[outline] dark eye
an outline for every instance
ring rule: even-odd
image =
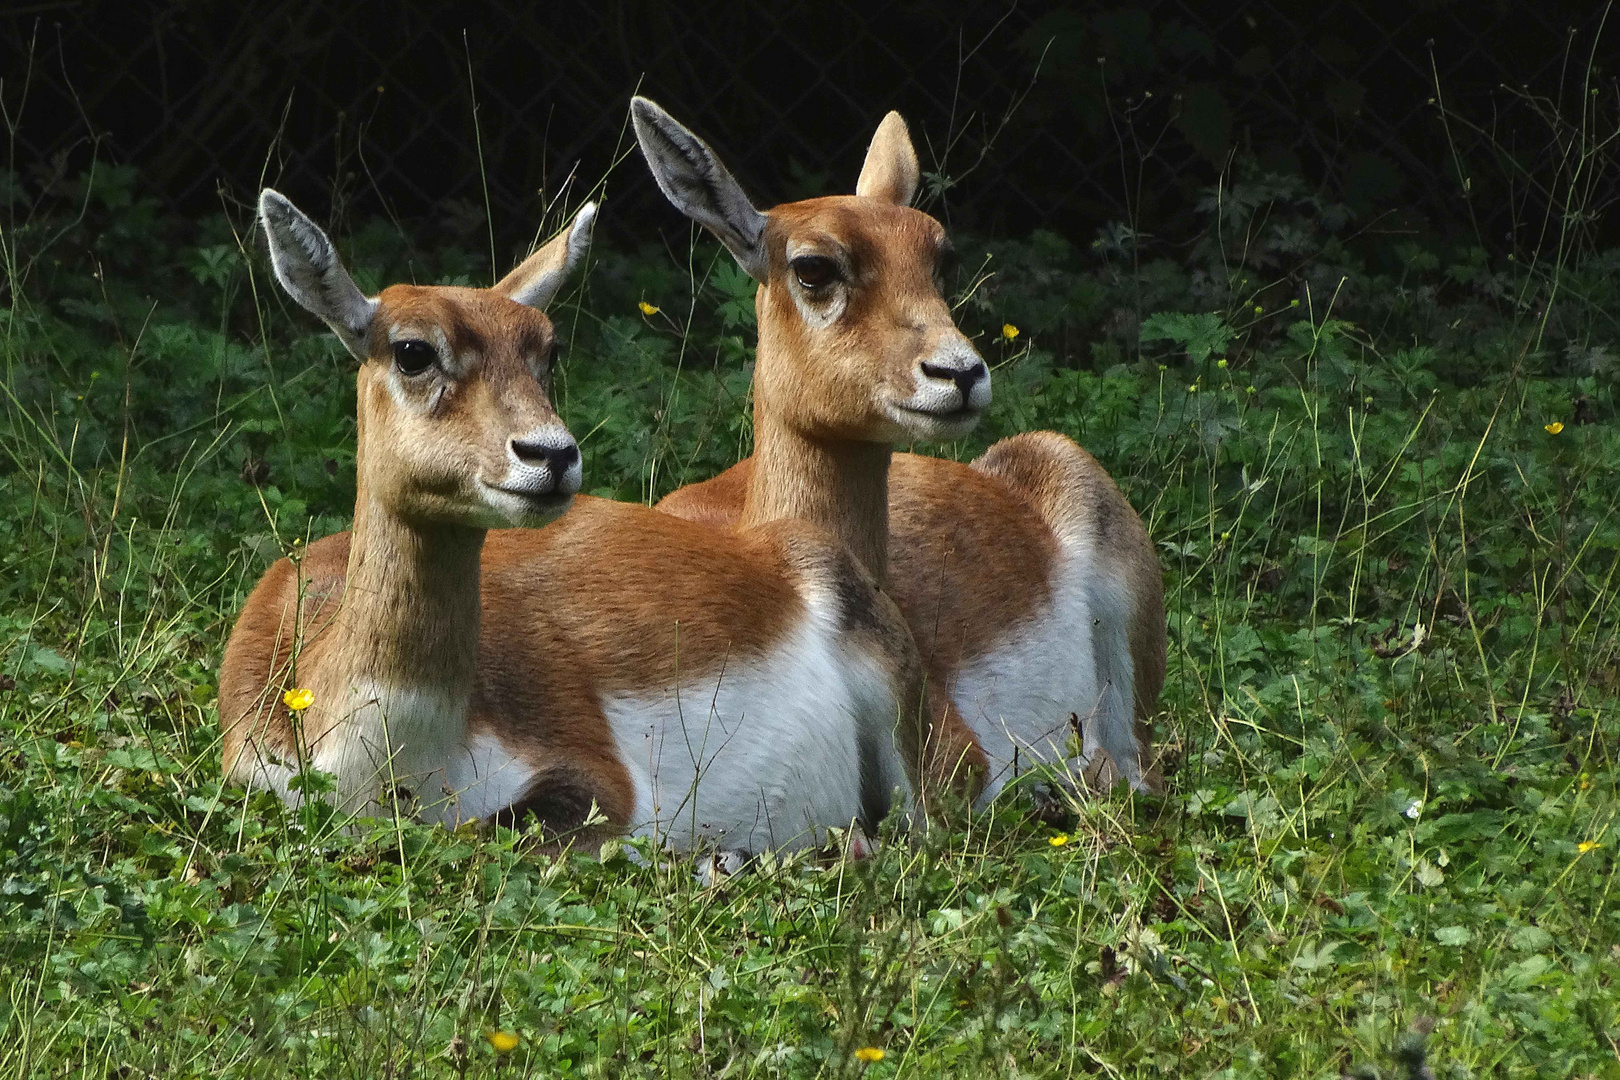
[[[398,371],[407,376],[415,376],[423,373],[433,366],[437,359],[437,353],[429,343],[419,340],[405,340],[394,343],[393,348],[394,361]]]
[[[841,278],[838,262],[831,258],[819,255],[801,255],[791,261],[790,266],[800,285],[807,290],[817,290]]]

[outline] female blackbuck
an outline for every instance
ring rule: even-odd
[[[637,97],[631,110],[640,145],[660,187],[677,207],[717,236],[755,280],[759,337],[754,380],[754,456],[715,478],[671,493],[657,508],[692,520],[744,526],[784,514],[809,519],[842,538],[896,600],[915,636],[932,684],[945,686],[988,761],[987,799],[1023,767],[1041,761],[1063,763],[1094,784],[1121,774],[1137,789],[1155,788],[1148,721],[1162,687],[1167,644],[1161,570],[1145,528],[1109,476],[1090,455],[1066,436],[1047,431],[999,441],[971,465],[892,452],[892,443],[908,437],[949,438],[965,432],[989,403],[990,375],[942,298],[937,267],[950,246],[939,222],[908,206],[919,180],[918,162],[902,117],[890,112],[872,140],[854,195],[813,199],[757,211],[709,147],[653,103]],[[1080,755],[1069,753],[1070,735],[1080,736]]]
[[[313,542],[298,560],[276,562],[250,596],[229,642],[219,679],[225,765],[234,781],[269,786],[296,802],[290,781],[305,764],[336,775],[338,804],[351,811],[386,809],[402,795],[424,819],[450,822],[535,815],[551,834],[580,828],[595,805],[613,830],[651,834],[676,848],[720,847],[741,852],[814,842],[827,826],[875,825],[909,783],[927,739],[919,708],[925,677],[902,616],[861,566],[813,525],[779,520],[735,534],[631,505],[579,496],[579,450],[546,399],[554,330],[541,313],[587,245],[594,207],[490,290],[397,285],[368,300],[353,283],[324,233],[280,195],[266,190],[259,204],[278,280],[297,302],[325,320],[359,361],[356,507],[352,532]],[[573,509],[546,529],[488,529],[542,523],[561,514],[572,498]]]

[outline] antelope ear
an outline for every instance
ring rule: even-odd
[[[739,185],[708,145],[650,100],[637,96],[631,101],[631,117],[642,152],[661,190],[678,209],[713,233],[730,250],[744,270],[757,281],[764,282],[769,271],[763,240],[767,217],[753,206]]]
[[[856,187],[857,196],[881,198],[902,206],[909,205],[916,192],[920,176],[918,159],[905,122],[898,111],[890,111],[879,125],[870,144]]]
[[[351,354],[363,361],[367,357],[366,341],[378,302],[365,297],[343,266],[328,236],[286,198],[268,187],[260,193],[259,213],[268,241],[275,277],[294,300],[328,324]]]
[[[541,310],[546,309],[583,258],[590,244],[598,204],[591,202],[581,206],[570,226],[528,257],[494,286],[493,290],[519,303]]]

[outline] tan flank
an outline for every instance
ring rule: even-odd
[[[924,752],[946,752],[923,722],[924,673],[901,615],[860,564],[814,524],[778,519],[744,531],[721,530],[636,506],[579,496],[580,452],[546,397],[554,333],[542,310],[586,250],[594,207],[492,289],[395,286],[370,299],[357,290],[324,233],[281,196],[265,191],[260,206],[278,279],[297,301],[324,319],[360,362],[355,526],[271,567],[242,609],[219,674],[225,765],[233,782],[271,788],[294,804],[304,796],[292,783],[306,763],[336,777],[338,806],[359,813],[402,807],[433,822],[537,818],[552,836],[577,835],[595,810],[601,819],[589,834],[646,833],[674,847],[749,851],[820,841],[828,826],[876,825],[897,798],[909,804]],[[308,689],[314,702],[295,716],[283,696]],[[959,757],[972,745],[958,719]]]
[[[1161,569],[1145,527],[1106,472],[1074,440],[1050,431],[1003,439],[971,465],[891,451],[894,443],[918,438],[947,439],[966,432],[989,404],[989,373],[952,318],[935,273],[949,242],[936,219],[909,207],[920,177],[916,155],[900,114],[889,113],[872,140],[854,195],[813,199],[758,212],[707,146],[650,102],[638,98],[631,107],[645,155],[660,185],[678,208],[716,233],[757,281],[759,341],[754,378],[754,455],[716,478],[672,492],[657,509],[708,525],[742,525],[785,514],[814,522],[843,539],[894,597],[914,634],[933,687],[945,687],[990,767],[985,799],[1035,761],[1057,762],[1091,783],[1122,775],[1139,789],[1157,788],[1149,724],[1165,678],[1166,632]]]

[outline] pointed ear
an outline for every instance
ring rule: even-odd
[[[540,310],[546,309],[583,258],[590,244],[597,208],[596,203],[586,203],[579,210],[570,226],[528,257],[493,287],[493,291],[524,305]]]
[[[870,144],[856,187],[856,195],[879,198],[904,206],[910,203],[916,192],[920,176],[919,163],[905,121],[897,111],[890,111],[879,125]]]
[[[361,360],[367,359],[366,341],[377,303],[363,295],[341,263],[328,236],[286,198],[268,187],[261,192],[259,212],[268,240],[275,277],[294,300],[328,324],[352,355]]]
[[[638,96],[631,100],[631,116],[642,152],[661,190],[677,208],[718,237],[752,278],[764,283],[769,267],[762,242],[767,216],[756,209],[710,147],[652,101]]]

